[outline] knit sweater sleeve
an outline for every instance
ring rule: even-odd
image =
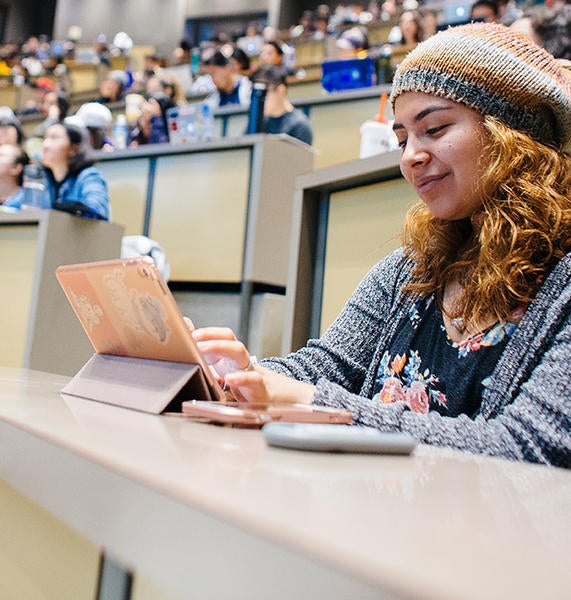
[[[316,404],[349,409],[353,413],[355,424],[375,427],[384,431],[405,431],[413,435],[419,442],[477,453],[571,468],[571,371],[568,366],[571,353],[571,315],[568,315],[542,359],[522,385],[514,401],[503,408],[499,413],[488,419],[480,415],[473,419],[463,415],[454,418],[444,417],[435,412],[420,414],[413,412],[402,402],[384,404],[352,394],[334,383],[321,378],[318,382],[314,400]]]
[[[371,364],[377,346],[376,341],[383,335],[390,320],[390,312],[400,285],[399,274],[405,272],[406,262],[401,252],[397,251],[373,267],[361,282],[337,318],[320,339],[310,339],[305,347],[285,357],[266,359],[260,364],[275,371],[299,380],[316,384],[320,378],[324,378],[354,393],[359,393]]]

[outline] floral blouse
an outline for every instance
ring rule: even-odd
[[[416,303],[410,313],[408,319],[395,338],[391,346],[383,356],[377,373],[374,390],[374,400],[385,403],[405,401],[414,412],[425,413],[433,409],[444,416],[453,417],[463,413],[473,418],[478,413],[487,379],[491,374],[508,341],[525,312],[526,306],[514,311],[507,322],[495,324],[485,331],[458,343],[453,342],[446,333],[442,314],[434,295],[430,295]]]

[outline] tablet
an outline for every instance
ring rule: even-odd
[[[56,277],[88,337],[96,353],[110,355],[194,364],[201,366],[213,400],[223,400],[225,395],[202,356],[167,285],[162,278],[152,258],[146,256],[59,266],[56,270]]]
[[[353,453],[410,454],[416,446],[416,442],[413,437],[406,433],[398,432],[382,432],[374,428],[344,425],[271,422],[262,426],[262,432],[268,444],[272,446],[301,450]]]

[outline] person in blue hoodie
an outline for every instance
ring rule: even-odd
[[[110,219],[110,204],[107,184],[101,172],[95,167],[85,128],[66,123],[56,123],[47,128],[42,146],[42,164],[45,175],[45,187],[41,199],[41,208],[61,210],[83,217],[106,220]],[[19,208],[25,203],[25,197],[12,201],[8,201],[3,205]]]

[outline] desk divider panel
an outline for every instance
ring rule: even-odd
[[[108,184],[111,204],[111,217],[114,221],[123,225],[125,229],[125,235],[136,235],[141,234],[144,225],[148,175],[149,169],[149,161],[138,159],[127,159],[116,161],[99,161],[97,167],[103,174]]]
[[[216,151],[158,157],[149,235],[163,245],[171,266],[171,280],[176,281],[217,282],[239,282],[241,279],[247,205],[249,191],[250,147]]]
[[[282,355],[304,346],[310,337],[318,337],[324,328],[332,321],[367,270],[399,244],[398,238],[407,209],[416,197],[413,188],[403,180],[399,166],[400,152],[394,151],[321,169],[297,178],[293,214],[282,350]]]
[[[0,597],[7,599],[41,600],[45,599],[74,600],[81,598],[96,598],[99,568],[99,548],[67,525],[5,483],[0,480],[0,504],[2,512],[2,526],[0,530]]]
[[[248,113],[247,111],[244,113],[240,113],[233,115],[228,119],[226,132],[225,133],[226,137],[239,137],[245,135],[247,130],[248,122]]]
[[[0,315],[0,328],[4,342],[0,346],[0,365],[18,367],[22,365],[24,355],[27,325],[31,301],[34,278],[36,251],[39,227],[37,222],[10,225],[0,222],[0,280],[2,284],[4,301]]]
[[[321,334],[331,324],[368,270],[386,255],[400,246],[400,233],[404,219],[414,197],[410,186],[404,179],[400,178],[331,194],[329,202],[329,213],[324,271],[323,296],[321,320]]]
[[[360,127],[367,119],[371,119],[378,113],[379,105],[379,96],[375,96],[346,102],[317,104],[311,107],[310,120],[314,134],[313,145],[316,149],[316,168],[321,168],[359,158],[360,150]]]
[[[127,233],[146,234],[164,247],[170,266],[170,281],[188,287],[205,284],[240,284],[240,334],[246,342],[255,284],[285,287],[287,279],[287,259],[295,177],[313,169],[314,153],[309,146],[286,135],[256,135],[216,140],[209,143],[181,145],[159,144],[110,153],[97,153],[101,166],[108,175],[112,198],[113,219],[127,226]],[[139,198],[125,202],[118,190],[131,176],[131,169],[122,166],[131,160],[139,173]],[[126,206],[131,202],[140,209],[143,185],[145,186],[144,221],[147,226],[137,225],[141,214],[134,220]]]
[[[5,306],[10,303],[9,310],[0,311],[0,325],[6,343],[0,353],[0,365],[25,367],[53,373],[73,375],[93,353],[90,342],[67,301],[55,277],[55,270],[58,265],[119,258],[123,228],[115,223],[77,217],[64,212],[52,210],[30,211],[0,215],[0,251],[6,259],[0,266],[0,275],[6,299]]]

